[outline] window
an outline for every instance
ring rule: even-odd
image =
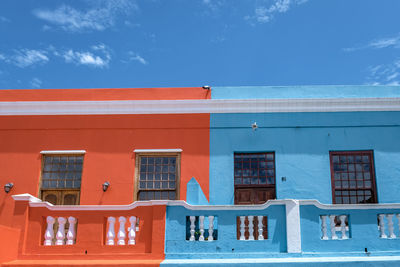
[[[136,182],[137,200],[172,200],[179,199],[179,172],[180,154],[175,153],[173,154],[137,154],[136,161]]]
[[[47,201],[55,205],[78,205],[79,201],[81,182],[83,159],[83,155],[43,155],[42,160],[42,168],[40,194],[42,200]]]
[[[373,161],[373,151],[342,151],[340,152],[330,152],[331,175],[333,192],[333,203],[338,204],[377,203],[375,180],[375,175]]]
[[[275,199],[276,192],[275,191],[275,152],[268,152],[266,153],[234,153],[234,173],[235,195],[235,204],[261,204],[270,199]]]

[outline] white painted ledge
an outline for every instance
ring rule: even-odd
[[[330,210],[361,210],[382,209],[400,209],[400,203],[393,203],[371,204],[323,204],[321,203],[317,200],[299,200],[300,205],[313,205],[321,209]]]
[[[137,153],[179,153],[183,151],[182,149],[135,149],[134,152]]]
[[[380,209],[400,209],[400,203],[386,204],[349,204],[345,205],[339,204],[322,204],[316,200],[296,200],[292,199],[272,200],[268,200],[266,203],[258,205],[191,205],[182,200],[162,200],[136,201],[127,205],[54,205],[48,202],[45,202],[27,193],[24,194],[12,195],[12,198],[16,201],[29,201],[29,205],[32,207],[45,207],[51,210],[129,210],[141,206],[155,206],[159,205],[176,206],[181,206],[191,210],[262,210],[274,205],[285,205],[290,207],[297,202],[299,206],[306,205],[313,205],[321,209],[332,210],[355,209],[353,210]]]
[[[369,111],[400,111],[400,98],[317,98],[313,99],[212,99],[190,100],[125,100],[103,101],[28,101],[0,102],[0,115],[79,115],[102,114],[180,114],[203,113],[264,113],[287,112],[346,112]]]
[[[40,154],[85,154],[86,152],[86,150],[43,150],[45,151],[40,151]]]

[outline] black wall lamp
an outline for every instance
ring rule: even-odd
[[[109,189],[110,183],[107,181],[102,184],[102,188],[104,192],[107,191],[108,187]]]
[[[8,183],[4,185],[4,191],[7,193],[9,193],[12,188],[13,188],[14,184],[12,183]]]

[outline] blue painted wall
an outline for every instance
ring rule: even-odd
[[[373,150],[374,154],[378,201],[380,203],[387,203],[400,202],[400,147],[400,112],[333,112],[329,113],[270,113],[248,114],[210,114],[210,204],[234,204],[234,161],[233,156],[235,152],[259,152],[274,151],[276,158],[276,184],[277,198],[316,199],[323,203],[332,203],[332,198],[329,151],[350,150]],[[255,132],[251,128],[252,122],[257,122],[259,127]],[[286,177],[286,182],[282,181],[280,177]]]
[[[354,98],[361,97],[359,98],[370,97],[400,97],[400,86],[348,86],[338,85],[320,86],[261,86],[223,87],[212,87],[212,99],[253,99],[270,98],[274,99],[303,98]]]
[[[379,237],[379,233],[377,219],[378,214],[385,213],[399,213],[400,210],[372,210],[322,210],[312,205],[300,206],[301,221],[302,253],[323,253],[340,252],[365,254],[365,247],[370,252],[374,253],[379,252],[387,252],[398,256],[400,248],[398,239],[383,239]],[[349,219],[350,238],[346,240],[321,240],[322,233],[321,228],[320,215],[332,215],[347,215]],[[394,216],[393,220],[396,227],[398,224],[397,219]],[[399,230],[395,227],[394,231],[397,236],[399,234]],[[386,234],[388,235],[387,224],[387,220],[385,219]],[[330,235],[329,222],[328,224],[328,234]]]
[[[268,255],[277,254],[282,252],[286,252],[286,214],[284,205],[274,205],[262,210],[251,211],[247,210],[214,210],[189,210],[181,206],[167,206],[166,227],[165,248],[166,258],[200,258],[221,258],[244,257],[265,257]],[[190,241],[186,240],[186,217],[189,216],[216,216],[218,221],[218,240],[210,241]],[[260,215],[268,217],[268,240],[245,241],[237,240],[237,230],[236,222],[237,216],[247,216],[252,215],[256,216]]]

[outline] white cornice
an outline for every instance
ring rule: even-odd
[[[134,153],[179,153],[183,151],[182,149],[136,149],[135,148]]]
[[[40,151],[40,154],[85,154],[86,152],[86,150],[47,150],[43,151]]]
[[[343,112],[366,111],[400,111],[400,98],[321,98],[319,99],[246,99],[230,100],[219,99],[197,100],[129,100],[107,101],[31,101],[9,102],[0,102],[0,115],[78,115],[101,114],[177,114],[200,113],[265,113],[288,112]]]

